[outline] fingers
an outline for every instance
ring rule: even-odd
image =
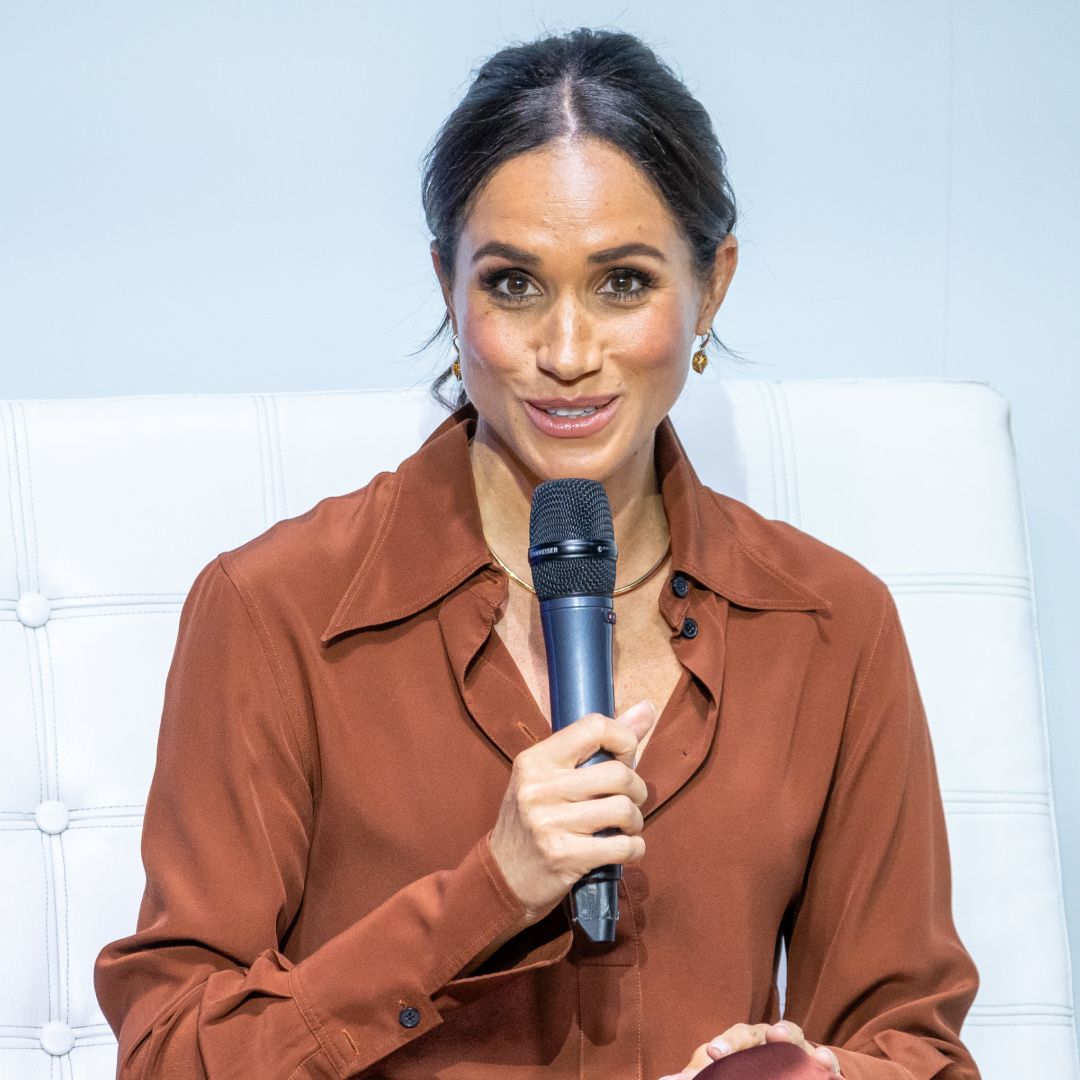
[[[627,796],[636,806],[641,806],[648,798],[648,788],[639,775],[621,761],[612,760],[581,769],[563,772],[551,781],[560,796],[570,801],[577,801],[615,794]]]
[[[836,1056],[829,1047],[815,1045],[807,1042],[801,1028],[792,1021],[785,1020],[772,1024],[735,1024],[711,1041],[700,1045],[680,1072],[661,1078],[661,1080],[688,1080],[712,1062],[757,1045],[779,1042],[790,1042],[804,1050],[813,1060],[832,1072],[836,1077],[840,1077],[840,1067]]]
[[[640,744],[653,729],[658,719],[658,713],[651,701],[642,700],[616,717],[616,721],[630,728],[635,734]],[[634,768],[640,755],[640,745],[635,751],[634,759],[630,764]]]
[[[699,1049],[707,1055],[707,1061],[715,1061],[734,1053],[762,1043],[789,1042],[801,1048],[814,1060],[838,1076],[840,1069],[837,1057],[828,1047],[818,1047],[806,1040],[800,1026],[789,1020],[783,1020],[773,1024],[736,1024]],[[695,1057],[690,1064],[694,1065],[699,1058]]]
[[[637,733],[649,715],[642,705],[626,711],[623,716],[631,715],[631,723],[627,724],[595,713],[587,715],[555,733],[534,749],[543,747],[553,764],[566,768],[576,767],[601,750],[606,751],[632,769],[640,737]]]
[[[643,815],[637,805],[625,795],[613,795],[569,804],[565,827],[582,835],[593,835],[604,829],[616,828],[628,835],[638,835],[644,827]]]
[[[812,1048],[811,1057],[822,1065],[835,1075],[840,1077],[840,1064],[836,1054],[829,1048],[825,1046],[820,1046]]]

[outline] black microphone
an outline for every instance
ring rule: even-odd
[[[558,731],[590,712],[614,717],[612,654],[613,600],[617,552],[609,503],[603,486],[595,481],[572,478],[542,482],[534,490],[531,508],[529,562],[539,603],[546,650],[553,730]],[[592,942],[614,942],[618,909],[618,882],[622,875],[622,865],[597,866],[571,888],[572,916]],[[599,751],[578,767],[585,767],[613,758],[607,751]],[[596,835],[617,835],[620,830],[612,828]]]

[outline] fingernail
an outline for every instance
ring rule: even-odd
[[[722,1054],[728,1054],[731,1050],[730,1044],[721,1039],[714,1039],[709,1045],[710,1048],[717,1051]]]

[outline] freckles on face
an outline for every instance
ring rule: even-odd
[[[597,470],[613,469],[650,439],[683,387],[701,295],[689,248],[666,204],[643,174],[621,151],[600,140],[558,140],[501,164],[478,195],[463,228],[456,253],[453,296],[466,388],[480,415],[537,472],[556,459]],[[529,399],[618,398],[617,416],[600,431],[580,437],[554,438],[530,420]]]

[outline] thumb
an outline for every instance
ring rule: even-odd
[[[616,721],[631,729],[640,743],[652,729],[658,718],[657,710],[650,700],[644,699],[627,709],[622,713],[615,717]]]

